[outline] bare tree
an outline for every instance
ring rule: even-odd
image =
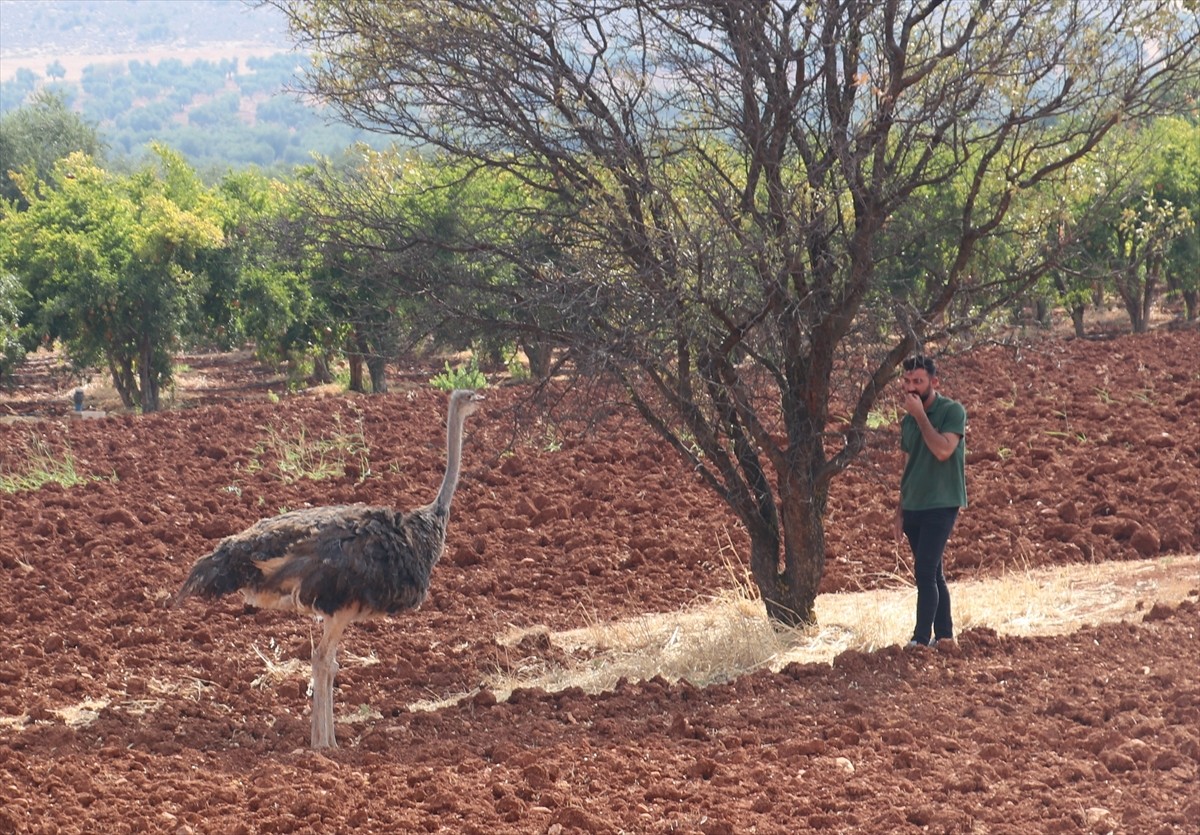
[[[526,278],[515,301],[557,311],[546,333],[615,375],[638,410],[728,502],[749,532],[751,568],[771,618],[790,625],[809,621],[825,561],[824,519],[830,483],[863,450],[869,413],[905,355],[936,335],[968,326],[1039,276],[1054,252],[1037,249],[1001,277],[974,271],[979,242],[1013,231],[1009,218],[1025,190],[1062,173],[1121,120],[1148,117],[1197,78],[1197,18],[1172,0],[1000,0],[965,3],[934,0],[611,0],[391,0],[273,0],[286,12],[299,43],[316,55],[308,85],[352,123],[387,132],[515,179],[537,196],[531,227],[551,231],[562,259],[541,264],[517,246],[507,253]],[[932,196],[953,202],[930,215],[938,246],[921,249],[919,210]]]

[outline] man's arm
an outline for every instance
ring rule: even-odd
[[[923,441],[938,461],[946,461],[952,456],[958,445],[962,436],[951,432],[938,432],[930,422],[920,398],[913,394],[906,394],[904,401],[905,410],[914,418],[920,431]]]

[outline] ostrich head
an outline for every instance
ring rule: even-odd
[[[476,412],[485,398],[483,394],[473,390],[457,389],[452,392],[450,401],[449,412],[452,417],[456,416],[461,420]]]

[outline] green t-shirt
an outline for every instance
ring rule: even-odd
[[[965,474],[966,436],[966,412],[962,404],[938,394],[933,405],[926,413],[932,426],[938,431],[958,434],[961,439],[954,452],[946,461],[938,461],[925,443],[916,420],[906,413],[901,422],[901,447],[908,457],[901,481],[901,507],[905,510],[924,510],[949,507],[967,507]]]

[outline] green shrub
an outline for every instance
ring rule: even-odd
[[[486,388],[488,384],[485,376],[479,368],[476,360],[473,356],[468,364],[452,369],[448,361],[444,364],[446,370],[430,379],[431,385],[438,390],[447,391],[458,389],[479,389]]]

